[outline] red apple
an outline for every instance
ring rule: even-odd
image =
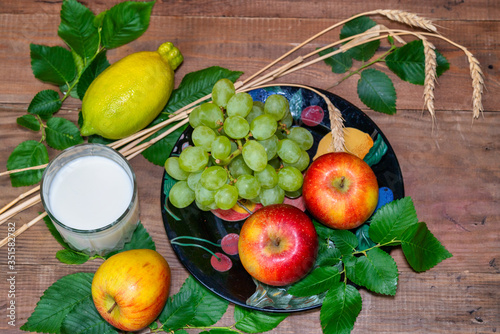
[[[261,208],[251,215],[244,223],[240,232],[238,247],[239,256],[242,264],[246,271],[257,280],[268,285],[279,286],[289,285],[303,278],[313,268],[318,250],[318,240],[315,228],[309,217],[302,210],[287,204],[275,204]]]
[[[335,229],[353,229],[364,223],[372,214],[377,206],[378,198],[378,185],[376,177],[370,166],[357,156],[343,152],[336,152],[322,155],[313,161],[305,173],[302,192],[307,210],[317,219],[325,225]]]
[[[97,310],[105,320],[113,326],[124,331],[136,331],[149,325],[158,317],[166,302],[169,294],[171,274],[167,261],[157,252],[149,249],[139,249],[125,251],[112,256],[100,265],[94,276],[91,289],[93,300]]]

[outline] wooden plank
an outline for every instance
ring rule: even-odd
[[[168,16],[243,17],[309,18],[322,18],[343,19],[358,13],[379,9],[397,9],[415,13],[424,17],[433,18],[441,20],[497,20],[500,16],[500,8],[495,2],[482,0],[460,1],[437,0],[407,1],[391,0],[385,1],[355,2],[348,0],[328,1],[324,0],[313,3],[303,0],[288,1],[284,0],[270,1],[271,0],[239,1],[224,0],[220,1],[176,1],[157,2],[153,10],[153,16]],[[36,14],[40,13],[53,14],[59,14],[61,1],[7,0],[0,2],[0,12],[12,14]],[[108,9],[120,2],[117,0],[93,2],[87,4],[95,14]]]
[[[163,41],[172,40],[181,50],[185,57],[185,61],[178,70],[176,77],[178,82],[186,73],[215,65],[243,71],[248,75],[254,73],[301,42],[327,26],[327,22],[320,20],[301,20],[298,24],[293,20],[255,19],[223,19],[186,17],[188,18],[153,18],[149,31],[137,41],[118,49],[109,51],[108,58],[113,62],[129,53],[140,50],[154,50]],[[50,45],[62,45],[56,34],[57,29],[54,16],[48,16],[44,14],[35,17],[26,15],[6,16],[0,14],[0,30],[6,29],[6,39],[0,41],[0,62],[9,63],[9,67],[1,67],[0,74],[5,79],[0,82],[0,103],[20,103],[26,108],[34,95],[42,89],[50,89],[55,87],[43,83],[34,78],[30,67],[29,44],[34,43]],[[435,41],[437,46],[452,64],[450,70],[439,79],[435,94],[436,100],[436,107],[448,110],[466,110],[470,108],[472,90],[467,60],[463,53],[443,42]],[[485,110],[498,110],[500,95],[487,93],[498,88],[499,84],[495,77],[497,72],[499,55],[498,41],[488,43],[489,36],[483,32],[491,28],[490,24],[480,24],[481,30],[478,34],[471,34],[472,24],[454,24],[448,27],[460,29],[455,36],[471,36],[461,42],[473,52],[483,66],[486,84],[489,89],[485,94],[484,103]],[[326,65],[319,63],[277,81],[300,83],[322,88],[330,87],[339,81],[343,76],[332,74]],[[401,109],[422,109],[422,88],[403,82],[392,75],[399,97],[397,107]],[[362,107],[355,93],[357,77],[355,76],[331,90]],[[304,55],[326,44],[330,39],[324,38],[306,47],[300,54]],[[79,108],[79,101],[69,99],[65,105],[70,108]],[[482,48],[471,35],[483,37]],[[25,31],[14,28],[19,26],[34,27]],[[290,37],[289,32],[292,28],[298,32]],[[193,32],[193,27],[207,27]],[[388,71],[379,64],[374,67]],[[495,25],[497,35],[500,25]],[[355,63],[355,68],[360,67],[361,63]],[[338,40],[335,32],[333,40]],[[253,27],[250,34],[249,25]],[[269,31],[273,32],[270,39]]]

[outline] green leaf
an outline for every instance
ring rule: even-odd
[[[236,305],[234,310],[235,328],[241,331],[248,333],[259,333],[272,330],[278,326],[289,314],[287,313],[272,313],[252,310]]]
[[[401,242],[403,252],[408,262],[413,269],[418,272],[426,271],[446,259],[452,257],[452,255],[429,230],[424,222],[411,225],[403,234]]]
[[[26,331],[61,334],[60,329],[64,319],[77,304],[87,299],[91,300],[91,286],[93,277],[93,273],[77,273],[65,276],[60,279],[50,286],[44,293],[37,304],[34,311],[23,326],[19,329]]]
[[[386,153],[388,149],[388,147],[383,138],[380,134],[378,134],[373,146],[372,146],[367,154],[363,159],[369,166],[377,165],[375,164],[379,163],[382,158]]]
[[[191,326],[198,327],[210,326],[213,325],[221,319],[228,307],[229,303],[225,300],[215,295],[199,283],[190,275],[185,281],[180,290],[180,292],[187,290],[197,297],[193,304],[195,307],[195,316],[187,324]]]
[[[233,81],[238,79],[242,72],[231,71],[220,67],[211,67],[206,69],[190,73],[185,75],[179,87],[173,91],[169,100],[163,111],[159,115],[150,125],[155,125],[169,118],[170,114],[178,110],[184,106],[201,98],[211,93],[214,84],[221,78],[227,78]],[[178,138],[182,134],[184,127],[182,127],[153,145],[141,154],[150,162],[159,166],[163,166]],[[171,127],[171,125],[159,131],[148,139],[150,139],[159,135]]]
[[[159,316],[159,320],[163,326],[163,331],[170,331],[182,328],[187,325],[190,320],[193,319],[196,314],[195,304],[197,299],[197,295],[191,291],[186,289],[169,298],[164,308]]]
[[[177,129],[164,138],[160,140],[156,143],[141,153],[147,160],[156,165],[160,166],[164,166],[166,160],[170,155],[172,149],[180,136],[187,127],[189,125],[187,124]],[[172,124],[164,128],[148,138],[148,140],[155,138],[162,133],[166,131],[176,124]]]
[[[340,34],[340,39],[348,38],[362,33],[375,26],[377,23],[371,19],[365,16],[362,16],[346,23],[343,27]],[[372,58],[375,54],[380,45],[380,40],[369,42],[361,45],[350,49],[345,52],[356,60],[361,61],[367,61]]]
[[[29,115],[24,115],[20,117],[18,117],[16,121],[18,125],[22,126],[33,131],[39,131],[40,129],[40,122],[35,116],[27,114]]]
[[[76,334],[118,334],[118,331],[101,317],[94,305],[92,298],[87,298],[76,304],[64,319],[61,328],[61,333]]]
[[[339,74],[347,72],[352,66],[352,59],[349,54],[345,52],[341,52],[330,57],[324,59],[324,62],[332,68],[332,72]],[[323,56],[335,51],[335,48],[328,48],[319,52],[319,56]]]
[[[85,70],[82,74],[79,80],[77,88],[78,96],[82,100],[88,88],[95,78],[101,73],[108,67],[110,66],[106,56],[106,52],[100,52]]]
[[[61,246],[66,249],[70,249],[70,247],[64,240],[57,229],[52,221],[49,216],[45,216],[43,219],[47,227],[52,235]]]
[[[47,164],[49,160],[47,148],[43,144],[33,140],[29,140],[24,142],[23,142],[16,147],[10,155],[7,161],[7,170],[13,170],[37,166]],[[13,187],[16,187],[32,185],[37,183],[41,180],[44,169],[33,170],[10,174],[11,183]]]
[[[215,329],[211,329],[209,332],[205,332],[199,333],[202,334],[202,333],[209,334],[207,333],[214,334],[234,334],[235,332],[234,330],[223,328],[213,328]],[[177,332],[174,333],[177,334]]]
[[[344,267],[345,273],[345,274],[350,280],[355,281],[356,279],[356,275],[355,266],[358,258],[352,254],[347,254],[342,257],[342,262]]]
[[[73,250],[67,249],[63,249],[58,251],[57,250],[56,257],[60,262],[67,264],[82,264],[86,262],[90,259],[90,256]]]
[[[320,320],[322,329],[324,334],[347,334],[351,332],[357,317],[362,309],[362,300],[359,291],[353,286],[342,283],[340,283],[330,289],[326,296],[320,311]]]
[[[365,224],[363,224],[357,229],[355,234],[358,239],[358,244],[357,249],[358,251],[362,251],[372,247],[376,245],[371,239],[369,235],[369,225]]]
[[[395,200],[378,209],[371,220],[369,231],[370,238],[375,242],[384,245],[388,244],[393,245],[398,245],[404,231],[410,226],[418,223],[418,220],[415,208],[411,197],[404,197],[403,199]]]
[[[62,102],[57,92],[53,90],[43,90],[38,92],[32,100],[27,110],[30,114],[34,114],[39,115],[43,117],[46,117],[51,115],[58,111],[62,107]]]
[[[157,250],[154,242],[149,234],[146,229],[141,222],[139,222],[129,242],[125,243],[123,249],[116,251],[110,253],[105,256],[106,259],[118,253],[129,250],[136,249],[146,249]]]
[[[61,20],[58,30],[58,34],[72,50],[76,52],[83,60],[84,65],[86,65],[87,61],[93,58],[97,51],[99,46],[99,36],[97,28],[93,25],[94,15],[87,7],[75,0],[67,0],[63,1],[60,14]]]
[[[342,255],[352,254],[355,250],[358,245],[358,240],[355,234],[350,231],[346,230],[333,230],[331,238],[335,245],[340,251]]]
[[[60,86],[72,81],[76,74],[76,67],[72,55],[70,51],[59,46],[48,47],[44,45],[30,44],[31,65],[34,76],[39,80]]]
[[[394,296],[396,293],[398,281],[398,269],[395,261],[389,254],[378,248],[374,248],[366,252],[366,256],[362,256],[357,258],[355,266],[355,274],[354,278],[348,277],[356,284],[364,286],[370,290],[377,293]]]
[[[319,238],[328,239],[330,239],[334,231],[333,229],[326,226],[318,222],[314,219],[312,220]]]
[[[335,265],[339,263],[342,255],[339,249],[335,247],[331,241],[328,240],[324,241],[319,241],[319,248],[317,256],[315,266],[330,266]]]
[[[397,49],[392,53],[387,56],[385,60],[387,67],[403,80],[418,85],[423,85],[425,80],[425,57],[424,48],[422,40],[415,40]],[[436,51],[436,61],[437,65],[436,70],[436,74],[438,77],[447,70],[449,69],[449,63],[443,55]]]
[[[367,69],[361,72],[361,77],[358,82],[357,88],[358,96],[363,103],[370,108],[376,111],[388,114],[396,114],[396,91],[390,78],[384,73],[378,70],[372,69]]]
[[[118,4],[107,10],[102,22],[102,45],[108,49],[116,48],[132,41],[141,36],[147,29],[149,25],[152,8],[154,4],[154,1],[148,2],[141,2],[125,1]]]
[[[311,296],[319,294],[328,290],[335,284],[333,283],[338,283],[340,279],[340,274],[338,268],[334,267],[320,267],[315,269],[304,278],[290,287],[288,291],[291,294],[295,296]]]
[[[81,136],[78,128],[75,124],[68,120],[64,118],[57,117],[53,117],[47,121],[46,136],[47,144],[51,147],[58,150],[63,150],[67,148],[84,142]]]

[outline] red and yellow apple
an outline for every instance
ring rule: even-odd
[[[92,283],[91,291],[94,303],[101,316],[111,325],[124,331],[136,331],[147,326],[155,320],[163,309],[169,294],[171,275],[168,263],[158,252],[148,249],[139,249],[121,252],[112,256],[100,265],[94,276]]]
[[[302,193],[307,210],[317,219],[326,226],[336,229],[352,229],[361,225],[371,216],[377,206],[378,198],[378,185],[376,177],[370,166],[361,159],[352,154],[344,152],[335,152],[322,155],[312,162],[304,176],[303,189]]]
[[[279,286],[289,285],[303,278],[312,268],[315,262],[318,250],[318,239],[314,225],[308,216],[298,208],[287,204],[275,204],[261,208],[251,215],[244,223],[240,232],[238,244],[238,251],[241,263],[247,272],[257,280],[268,285]]]

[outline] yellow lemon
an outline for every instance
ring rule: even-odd
[[[363,159],[369,151],[374,144],[373,139],[366,133],[358,129],[350,127],[344,128],[344,133],[345,147],[346,151],[357,156],[361,159]],[[332,143],[333,139],[331,134],[328,134],[322,138],[318,144],[318,148],[313,160],[326,153],[333,152],[333,147]]]
[[[174,86],[174,70],[179,66],[183,59],[182,54],[171,42],[165,42],[155,51],[146,51],[130,54],[110,66],[99,75],[91,84],[86,92],[82,102],[83,125],[81,129],[81,135],[86,136],[97,134],[109,139],[118,139],[126,137],[146,127],[162,111],[170,96]]]

